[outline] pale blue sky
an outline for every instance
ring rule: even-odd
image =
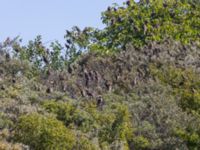
[[[102,28],[103,26],[101,22],[101,12],[107,9],[108,6],[114,3],[122,4],[125,0],[0,0],[0,7],[1,5],[0,12],[0,41],[2,41],[7,37],[14,37],[20,35],[23,39],[23,43],[27,43],[27,41],[33,39],[38,35],[42,35],[44,43],[45,42],[54,40],[58,40],[63,43],[63,38],[66,29],[70,29],[72,26],[76,25],[82,28],[86,26],[90,26],[95,27]]]

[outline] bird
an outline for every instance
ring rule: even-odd
[[[122,22],[122,18],[120,17],[118,17],[117,21],[120,22]]]
[[[130,0],[128,0],[127,2],[126,0],[126,5],[129,6],[130,6]]]
[[[71,44],[71,40],[69,38],[67,41],[68,44]]]
[[[46,91],[46,93],[52,93],[53,89],[50,87],[48,87]]]
[[[10,61],[10,54],[8,53],[6,53],[6,57],[5,55],[6,59],[6,61]]]
[[[107,10],[109,13],[111,11],[111,7],[108,7]]]
[[[71,47],[67,44],[65,44],[65,47],[68,49]]]
[[[102,96],[100,94],[98,97],[97,95],[96,102],[96,106],[102,110],[103,106],[105,103]]]
[[[43,56],[43,61],[47,64],[49,64],[49,61],[46,56]]]

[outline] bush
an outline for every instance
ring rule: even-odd
[[[15,140],[23,143],[30,146],[32,149],[39,150],[52,150],[57,149],[62,150],[71,150],[75,143],[75,137],[72,131],[71,131],[64,126],[63,123],[50,116],[45,116],[37,114],[29,114],[31,115],[20,116],[19,121],[16,126],[15,131],[14,138]]]
[[[51,101],[47,101],[43,103],[42,106],[44,108],[50,113],[52,113],[56,114],[58,120],[63,121],[66,126],[77,127],[83,131],[84,132],[91,130],[91,128],[93,124],[93,119],[91,115],[85,111],[77,108],[75,105],[70,102],[59,102]]]

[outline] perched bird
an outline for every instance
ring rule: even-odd
[[[68,49],[71,47],[67,44],[65,44],[65,47]]]
[[[166,8],[168,5],[165,3],[163,3],[163,7]]]
[[[67,30],[66,31],[67,35],[71,35],[71,32]]]
[[[128,0],[127,2],[126,0],[126,5],[129,6],[130,6],[130,0]]]
[[[120,22],[122,22],[122,18],[120,17],[118,17],[117,21]]]
[[[6,61],[10,61],[10,54],[8,53],[6,53],[6,57],[5,55],[6,59]]]
[[[111,7],[108,7],[107,10],[109,13],[111,11]]]
[[[134,23],[133,19],[131,17],[129,20],[129,23],[132,23],[130,24]]]
[[[12,83],[16,83],[16,80],[14,79],[12,79]]]
[[[69,44],[71,44],[71,40],[68,39],[67,42]]]
[[[68,68],[67,72],[68,70],[68,73],[72,73],[73,70],[71,66],[69,64]]]
[[[48,87],[46,91],[46,93],[52,93],[53,89],[50,87]]]
[[[111,19],[111,25],[114,25],[115,21],[115,19]]]
[[[105,104],[104,100],[103,100],[102,96],[98,96],[96,99],[96,104],[98,108],[102,109],[104,104]]]
[[[43,56],[43,61],[47,64],[49,64],[49,61],[46,56]]]

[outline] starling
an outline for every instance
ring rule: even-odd
[[[71,35],[71,32],[67,30],[66,31],[67,35]]]
[[[16,80],[14,79],[12,79],[12,83],[16,83]]]
[[[120,22],[122,22],[122,18],[120,17],[118,17],[117,21]]]
[[[129,6],[130,6],[130,0],[128,0],[127,2],[126,0],[126,5]]]
[[[71,44],[71,40],[68,39],[67,42],[69,44]]]
[[[3,86],[2,84],[1,89],[1,90],[5,90],[6,89],[4,84]]]
[[[98,96],[96,99],[96,106],[102,110],[103,106],[105,103],[102,97],[103,96]]]
[[[168,5],[165,3],[163,3],[163,7],[166,8]]]
[[[115,20],[113,19],[111,19],[111,25],[114,25]]]
[[[13,48],[13,50],[17,53],[19,53],[20,49],[19,51],[19,48]]]
[[[134,23],[133,19],[129,19],[129,23],[132,23],[130,24]]]
[[[135,25],[133,28],[135,32],[139,32],[139,30]]]
[[[46,56],[43,56],[43,61],[47,64],[49,64],[49,62]]]
[[[52,93],[53,89],[52,91],[52,88],[48,87],[46,91],[46,93]]]
[[[107,10],[109,13],[111,11],[111,7],[108,7]]]
[[[71,47],[67,44],[65,44],[65,47],[68,49]]]
[[[6,57],[5,55],[7,61],[11,60],[10,59],[10,54],[8,53],[6,53]]]
[[[68,73],[70,73],[71,75],[72,71],[72,67],[70,65],[68,68]]]
[[[48,49],[46,49],[47,56],[48,55],[50,54],[50,50]]]
[[[77,32],[81,32],[82,31],[78,28],[80,27],[75,26],[74,28]]]

